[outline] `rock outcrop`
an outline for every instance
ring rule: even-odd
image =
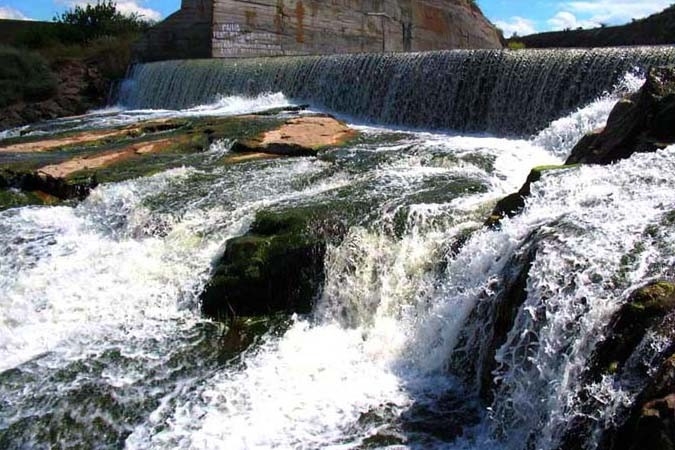
[[[63,60],[53,64],[52,69],[57,78],[57,88],[55,93],[48,98],[40,101],[30,102],[23,101],[0,109],[0,130],[24,125],[29,123],[82,114],[95,107],[102,107],[106,102],[110,84],[96,67],[79,60]]]
[[[531,184],[539,180],[546,170],[571,168],[578,164],[609,164],[629,157],[634,153],[655,151],[675,143],[675,129],[672,125],[675,121],[675,67],[655,67],[650,70],[643,86],[638,92],[619,101],[611,111],[605,127],[588,134],[581,139],[572,150],[564,165],[535,167],[531,171],[522,187],[518,191],[498,201],[485,225],[491,227],[496,227],[504,217],[511,217],[520,212],[524,206],[526,197],[530,195]]]
[[[262,153],[289,156],[315,156],[320,149],[340,145],[356,135],[355,131],[342,122],[328,115],[313,115],[289,119],[276,129],[270,130],[255,138],[247,140],[238,140],[233,143],[231,150],[237,153]]]
[[[643,86],[637,93],[621,100],[611,112],[605,128],[586,135],[573,149],[565,164],[583,163],[607,164],[626,158],[637,152],[651,152],[675,142],[675,92],[675,68],[662,67],[651,69]]]
[[[263,316],[281,312],[290,313],[309,313],[323,286],[325,249],[328,242],[338,243],[345,234],[346,228],[334,209],[313,207],[292,209],[285,211],[263,211],[258,213],[247,234],[228,240],[224,253],[215,264],[215,270],[201,297],[203,313],[218,320],[231,319],[241,316]]]
[[[599,434],[600,439],[598,449],[603,450],[637,450],[641,449],[668,450],[675,448],[675,285],[664,280],[649,284],[633,292],[623,306],[612,318],[606,331],[607,337],[596,348],[590,358],[582,378],[582,387],[577,399],[582,405],[582,412],[570,422],[559,449],[570,450],[581,448],[592,434]],[[615,386],[635,395],[634,403],[619,413],[614,419],[617,425],[598,429],[598,425],[589,414],[601,406],[591,392],[593,384],[600,382],[606,377],[611,377]]]
[[[484,16],[473,0],[355,0],[348,2],[323,2],[315,0],[261,0],[256,2],[224,0],[183,0],[180,10],[152,29],[138,44],[135,52],[137,61],[214,57],[225,58],[294,55],[317,55],[343,53],[438,50],[458,48],[501,48],[503,43],[497,30]]]

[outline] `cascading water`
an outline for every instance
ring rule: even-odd
[[[0,213],[0,448],[121,448],[138,449],[357,448],[556,449],[565,425],[578,411],[579,374],[610,317],[634,286],[665,274],[675,264],[675,238],[665,217],[675,210],[675,148],[635,156],[614,166],[572,168],[544,173],[521,215],[505,220],[499,229],[481,228],[495,200],[519,188],[532,166],[558,163],[584,133],[602,124],[618,95],[637,89],[639,77],[629,73],[610,93],[563,117],[559,114],[613,87],[619,71],[631,68],[633,54],[651,63],[672,58],[672,50],[661,49],[601,52],[524,53],[472,52],[239,61],[229,75],[220,61],[159,63],[137,67],[125,96],[128,103],[145,107],[194,106],[220,95],[282,91],[288,96],[310,100],[343,113],[417,126],[444,127],[525,132],[559,118],[527,140],[357,126],[363,137],[326,157],[256,161],[225,167],[212,164],[228,147],[216,142],[202,160],[148,177],[100,186],[78,206],[15,208]],[[257,210],[336,203],[345,199],[372,205],[372,211],[348,232],[343,242],[327,250],[325,287],[313,313],[273,327],[241,355],[228,354],[221,346],[223,326],[201,318],[197,298],[209,275],[210,265],[228,238],[245,232]],[[508,283],[504,274],[526,268],[524,296],[499,347],[492,349],[495,304]],[[605,381],[591,387],[602,401],[592,418],[600,427],[637,393]],[[120,111],[51,124],[59,129],[125,122],[137,114],[184,115],[194,112]],[[486,405],[482,377],[499,380]],[[363,94],[384,77],[388,84],[381,96]],[[516,114],[529,100],[528,114],[542,114],[531,124]],[[531,103],[550,87],[557,103]],[[516,101],[518,90],[532,87],[533,98]],[[286,104],[281,94],[252,101]],[[645,238],[645,230],[655,225],[665,231]],[[152,104],[155,95],[176,103]],[[415,90],[435,85],[435,95]],[[220,105],[242,101],[224,97]],[[579,90],[569,93],[572,78]],[[355,76],[362,84],[348,88]]]
[[[454,51],[401,54],[370,54],[240,60],[173,61],[144,64],[135,67],[119,98],[120,104],[135,108],[184,108],[211,102],[220,95],[256,95],[266,92],[283,92],[287,97],[311,103],[334,112],[379,123],[438,129],[487,132],[524,136],[544,128],[551,122],[590,102],[613,87],[622,75],[633,68],[675,63],[675,51],[670,47],[588,50],[527,50],[515,52],[488,50]]]

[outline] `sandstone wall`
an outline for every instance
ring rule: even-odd
[[[417,51],[462,48],[500,48],[501,44],[498,33],[471,0],[183,0],[180,10],[152,29],[136,48],[136,61],[216,57],[220,58],[395,51]]]
[[[213,0],[182,0],[181,9],[171,15],[148,31],[142,39],[134,46],[134,60],[143,62],[176,59],[209,58],[212,53],[211,45],[213,10]]]
[[[238,0],[216,0],[214,6],[212,52],[213,57],[236,57],[344,53],[390,51],[415,51],[460,48],[501,48],[498,33],[487,21],[477,7],[464,0],[258,0],[254,2]]]

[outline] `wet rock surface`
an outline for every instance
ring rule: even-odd
[[[582,406],[580,413],[570,422],[558,448],[564,450],[583,448],[593,434],[599,434],[599,449],[604,450],[672,449],[675,442],[675,404],[672,399],[675,394],[675,285],[666,281],[657,281],[633,291],[626,302],[612,318],[606,330],[606,337],[594,350],[582,375],[582,387],[578,395],[578,400]],[[603,426],[593,419],[592,412],[598,408],[599,399],[593,394],[593,386],[605,379],[611,379],[614,384],[635,396],[631,404],[618,409],[612,423]]]
[[[637,152],[651,152],[675,142],[675,129],[672,125],[675,121],[675,67],[659,67],[650,69],[645,84],[638,92],[618,102],[610,114],[605,128],[586,135],[573,149],[565,164],[583,163],[598,164],[608,164],[628,157]]]
[[[344,123],[328,115],[314,115],[288,119],[280,127],[266,132],[260,136],[249,140],[238,140],[233,143],[231,150],[238,153],[266,153],[287,156],[315,156],[320,149],[341,145],[355,136],[355,132]]]
[[[310,115],[289,119],[284,115],[300,111],[301,107],[284,108],[253,115],[222,117],[195,117],[147,120],[131,125],[99,129],[68,130],[52,133],[47,138],[38,133],[10,138],[0,142],[0,163],[15,174],[5,176],[4,191],[0,198],[0,208],[33,204],[55,203],[59,200],[74,198],[83,199],[93,186],[90,181],[95,179],[101,182],[121,181],[184,165],[190,161],[197,164],[199,157],[214,146],[222,149],[221,153],[208,159],[212,164],[236,164],[253,160],[300,154],[307,156],[315,155],[318,150],[339,145],[356,134],[344,124],[328,116]],[[250,151],[238,152],[241,142],[255,143],[261,147]],[[49,194],[48,199],[33,195],[32,192]]]
[[[278,312],[297,313],[308,313],[321,290],[324,278],[324,257],[327,243],[338,243],[346,232],[346,226],[339,214],[329,208],[308,207],[276,212],[272,211],[260,211],[247,234],[228,240],[224,253],[215,264],[214,273],[201,296],[202,310],[207,316],[223,320],[243,316],[263,316]]]

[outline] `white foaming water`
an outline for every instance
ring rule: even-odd
[[[0,131],[0,140],[21,136],[28,136],[79,129],[104,128],[123,126],[146,120],[152,120],[165,118],[209,116],[230,116],[260,112],[275,108],[280,108],[294,105],[281,92],[275,93],[264,93],[254,97],[234,96],[222,97],[213,103],[181,110],[148,109],[140,110],[129,110],[120,105],[92,111],[85,115],[65,118],[43,123]]]
[[[627,290],[645,280],[661,276],[675,263],[675,237],[667,231],[657,239],[649,238],[645,231],[651,226],[663,226],[664,218],[675,209],[675,146],[653,154],[634,155],[631,159],[606,167],[588,166],[545,174],[541,182],[533,185],[533,193],[523,214],[505,223],[502,233],[521,238],[534,229],[540,229],[541,239],[537,245],[537,257],[529,273],[526,302],[520,310],[507,341],[497,354],[501,384],[494,407],[498,425],[507,431],[512,444],[529,441],[537,448],[551,448],[578,406],[574,402],[578,379],[593,346],[601,339],[604,325],[625,299]],[[597,397],[623,399],[627,394],[608,384],[598,388]],[[605,410],[597,411],[597,420],[605,420],[611,416],[618,404],[608,403]],[[628,265],[622,258],[635,253],[635,261]],[[543,424],[540,429],[533,424]]]
[[[526,141],[442,136],[423,133],[414,135],[408,143],[377,147],[373,153],[396,156],[352,180],[351,184],[367,183],[368,189],[390,193],[392,199],[381,204],[382,225],[352,228],[342,245],[328,250],[326,287],[313,319],[296,319],[283,337],[267,336],[263,345],[245,355],[243,365],[224,369],[187,398],[178,401],[169,417],[164,409],[134,431],[126,442],[128,448],[206,448],[210,449],[281,448],[351,448],[383,428],[383,423],[361,424],[362,415],[385,408],[396,418],[415,404],[432,404],[438,395],[462,388],[441,370],[452,346],[451,339],[438,335],[433,340],[444,340],[436,345],[421,338],[419,328],[438,316],[435,308],[438,278],[435,266],[442,259],[447,241],[484,215],[484,202],[516,189],[529,170],[525,160],[539,164],[559,161]],[[455,176],[472,176],[483,180],[490,193],[447,195],[445,201],[414,205],[406,214],[406,231],[400,240],[387,232],[398,209],[396,192],[412,194],[435,179],[447,180],[447,186]],[[470,154],[495,163],[489,171],[461,158]],[[411,145],[415,148],[408,153],[400,151]],[[434,357],[444,351],[449,352],[440,359]],[[455,329],[462,324],[458,317]]]
[[[641,87],[645,80],[644,75],[634,71],[626,74],[614,88],[611,92],[606,93],[590,104],[580,108],[576,112],[552,122],[548,127],[538,133],[533,140],[533,144],[547,149],[560,158],[565,158],[576,144],[587,132],[604,127],[609,114],[618,100],[627,95],[636,92]]]
[[[518,189],[532,166],[559,163],[569,142],[554,143],[541,135],[531,141],[415,133],[392,144],[367,144],[345,149],[337,165],[312,159],[259,162],[207,172],[186,167],[149,178],[102,186],[77,208],[23,208],[0,213],[4,253],[0,257],[0,299],[3,317],[0,339],[1,371],[51,351],[43,364],[57,368],[114,340],[126,356],[148,351],[140,344],[164,340],[199,321],[195,299],[224,240],[245,230],[255,211],[266,206],[316,201],[335,192],[372,203],[374,220],[351,228],[341,245],[327,249],[325,290],[312,317],[294,318],[284,335],[267,335],[239,358],[166,387],[147,385],[140,392],[159,399],[142,418],[127,424],[122,444],[129,448],[241,449],[266,448],[355,448],[380,433],[393,433],[405,448],[501,449],[551,448],[559,437],[556,430],[574,413],[575,378],[610,314],[618,308],[632,284],[657,275],[675,260],[674,238],[642,243],[644,229],[675,209],[675,147],[607,167],[587,167],[546,172],[521,215],[504,221],[500,230],[479,229],[495,200]],[[490,296],[501,271],[535,231],[538,252],[528,280],[528,297],[498,355],[500,386],[489,414],[476,406],[474,389],[447,371],[461,331],[473,327],[479,336],[486,324],[468,320],[478,304]],[[410,411],[443,409],[444,399],[455,397],[467,408],[466,434],[455,442],[414,428]],[[602,99],[578,120],[575,115],[550,127],[549,134],[581,135],[605,118],[609,110]],[[104,371],[111,386],[143,384],[144,374],[113,363]],[[630,398],[631,392],[617,392],[610,382],[595,387],[598,397]],[[640,247],[635,263],[616,277],[622,256]],[[205,156],[216,157],[227,151],[227,142],[214,145]],[[477,229],[462,247],[452,248],[458,237]],[[616,404],[596,413],[601,421]],[[0,429],[15,419],[0,416]]]
[[[222,184],[216,198],[200,197],[190,201],[195,209],[169,212],[152,211],[143,203],[159,196],[162,201],[170,203],[172,192],[202,175],[193,169],[176,169],[148,178],[101,186],[84,202],[76,208],[20,208],[0,213],[3,252],[0,258],[0,306],[3,312],[0,334],[0,370],[13,367],[43,352],[58,349],[79,353],[93,341],[108,339],[110,333],[124,332],[126,328],[148,328],[147,334],[158,333],[166,326],[172,329],[171,321],[196,314],[195,298],[206,280],[211,260],[225,238],[243,232],[256,209],[269,203],[299,196],[316,194],[340,186],[340,178],[279,196],[275,189],[293,183],[295,177],[321,171],[322,164],[297,163],[274,165],[259,173],[279,183],[273,189],[261,187],[261,180],[246,178],[244,173]],[[234,204],[226,210],[217,204],[223,197]],[[241,193],[227,192],[233,189],[243,189]],[[216,189],[220,183],[214,179]]]

